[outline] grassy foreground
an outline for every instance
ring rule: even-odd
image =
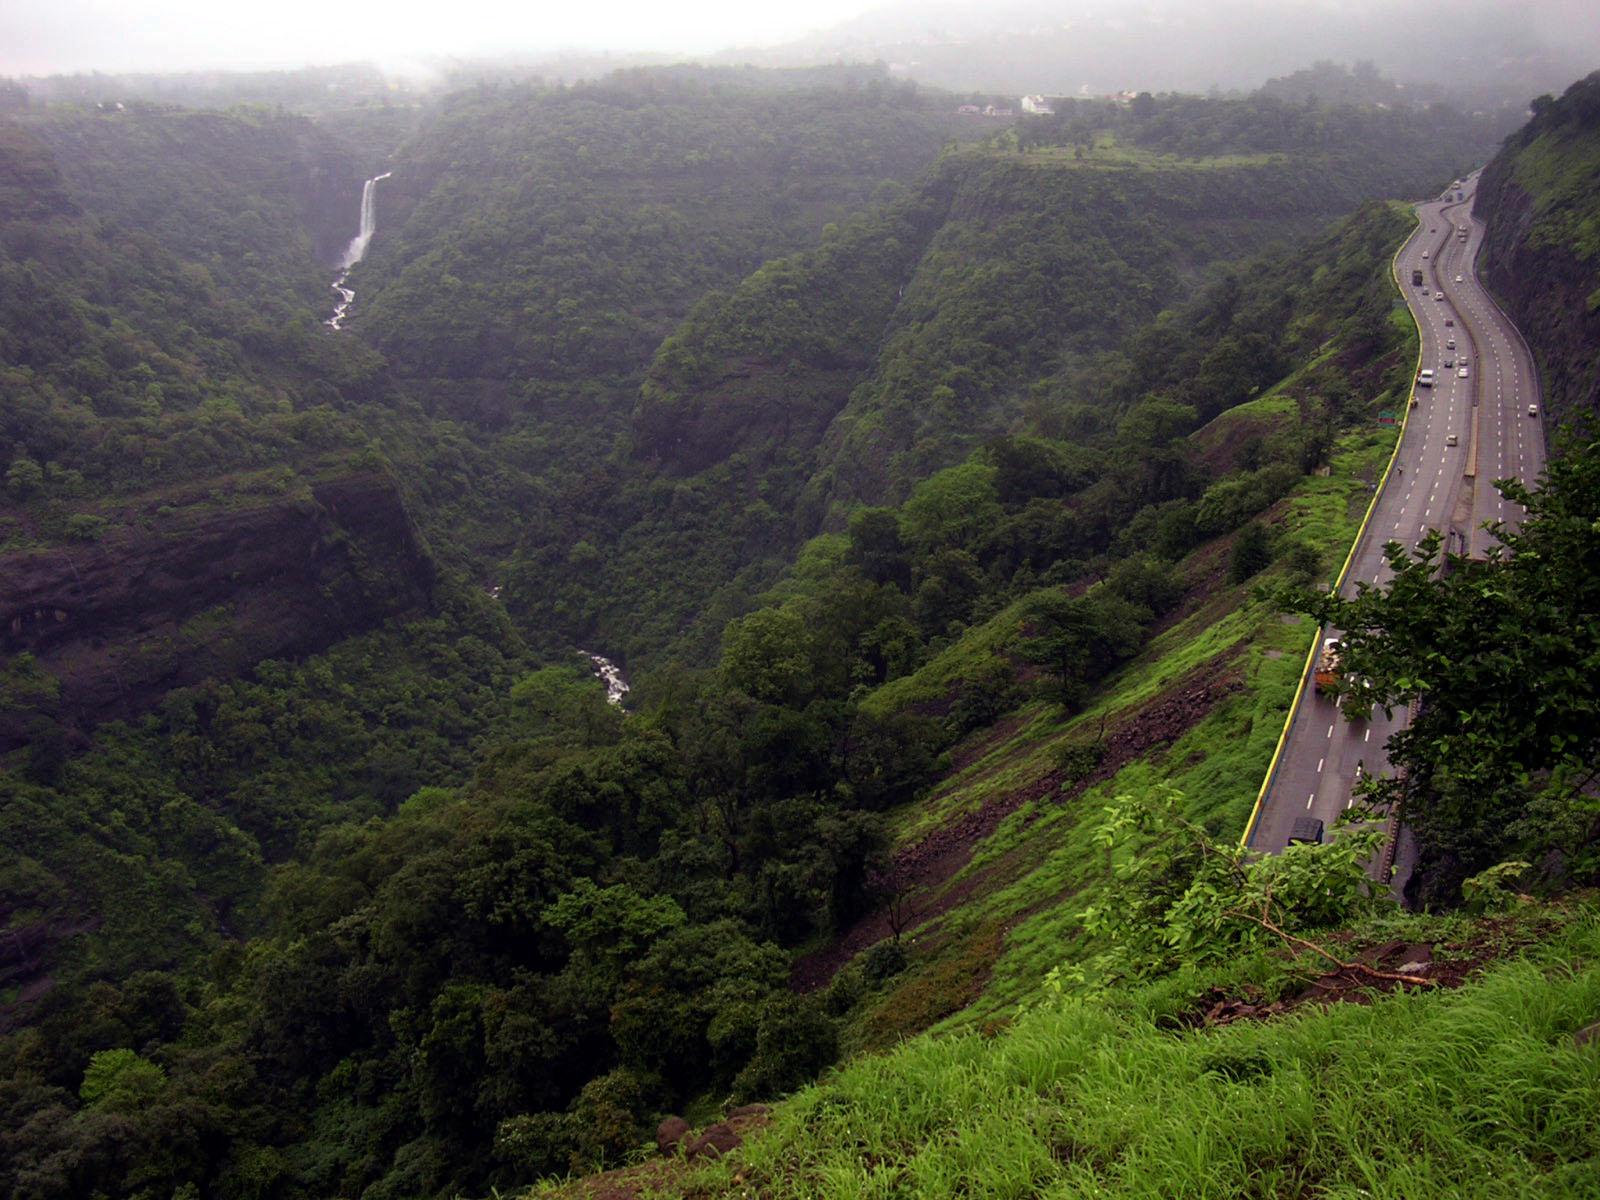
[[[664,1182],[655,1196],[865,1197],[1571,1197],[1600,1195],[1600,1043],[1576,1048],[1572,1035],[1600,1017],[1600,923],[1592,907],[1551,942],[1458,991],[1399,995],[1214,1029],[1170,1032],[1161,1028],[1196,995],[1197,978],[1181,975],[1108,1004],[1063,999],[1036,1007],[995,1038],[968,1033],[918,1038],[888,1055],[863,1058],[781,1106],[769,1130],[729,1159]]]

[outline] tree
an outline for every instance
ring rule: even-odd
[[[759,701],[775,704],[798,700],[809,690],[811,681],[810,633],[803,618],[794,608],[763,608],[740,620],[730,623],[724,633],[722,651],[722,670],[730,685]]]
[[[146,1106],[162,1092],[166,1083],[166,1074],[160,1066],[143,1058],[130,1048],[99,1051],[92,1055],[85,1071],[79,1094],[86,1107],[121,1113],[135,1113]]]
[[[1233,583],[1241,583],[1257,574],[1272,562],[1272,542],[1270,534],[1264,525],[1252,522],[1241,529],[1235,539],[1229,565],[1229,580]]]
[[[1105,674],[1112,666],[1137,652],[1150,611],[1128,601],[1104,588],[1086,597],[1071,597],[1054,590],[1036,594],[1030,603],[1026,619],[1034,631],[1025,651],[1055,676],[1063,702],[1077,703],[1087,683]]]
[[[901,537],[899,517],[893,510],[885,508],[867,508],[859,510],[850,517],[849,528],[850,549],[847,560],[872,582],[893,585],[904,591],[910,589],[910,562]]]
[[[1094,837],[1117,884],[1108,902],[1081,913],[1085,935],[1106,947],[1082,965],[1054,970],[1051,985],[1098,990],[1121,979],[1152,977],[1184,964],[1202,963],[1236,955],[1243,950],[1274,945],[1365,976],[1428,985],[1431,981],[1386,973],[1342,959],[1305,934],[1345,923],[1381,901],[1365,868],[1382,839],[1381,831],[1347,832],[1323,844],[1294,845],[1282,854],[1254,859],[1235,842],[1220,843],[1184,816],[1184,795],[1166,784],[1144,794],[1121,794],[1106,809]]]
[[[44,471],[36,461],[25,456],[19,456],[10,465],[6,473],[6,486],[17,498],[25,500],[35,495],[43,488],[45,477]]]

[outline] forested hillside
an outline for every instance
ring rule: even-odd
[[[1075,1007],[1119,996],[1131,1022],[1192,1012],[1212,985],[1287,993],[1306,973],[1224,909],[1248,903],[1308,937],[1356,920],[1374,943],[1390,919],[1365,888],[1359,839],[1255,869],[1231,849],[1294,688],[1307,627],[1268,597],[1315,592],[1345,551],[1410,390],[1416,345],[1389,273],[1412,219],[1388,194],[1430,191],[1471,164],[1482,126],[1456,117],[1164,97],[953,142],[953,103],[862,71],[789,73],[629,71],[593,86],[475,86],[408,114],[35,108],[0,126],[0,431],[8,440],[0,555],[0,1193],[22,1197],[406,1198],[488,1194],[631,1156],[663,1115],[783,1096],[845,1059],[944,1024],[995,1031],[1044,990],[1095,1035],[1148,1033]],[[1566,564],[1521,586],[1544,626],[1581,626],[1593,470],[1574,469],[1532,542]],[[346,329],[329,330],[328,248],[363,179],[381,169],[377,230]],[[1556,837],[1480,838],[1473,855],[1558,852],[1587,880],[1570,796]],[[577,647],[627,656],[635,692],[614,705]],[[1567,782],[1588,742],[1516,760]],[[1402,696],[1415,665],[1373,652],[1375,685]],[[1498,777],[1497,811],[1558,796]],[[817,1176],[777,1165],[762,1185],[809,1195]],[[1542,917],[1505,934],[1507,946],[1550,935]],[[1129,1138],[1083,1139],[1091,1165]],[[902,1172],[909,1143],[873,1151]]]
[[[1558,419],[1600,411],[1600,197],[1593,183],[1600,174],[1600,76],[1600,72],[1574,84],[1558,99],[1546,95],[1533,101],[1533,119],[1513,136],[1484,170],[1474,211],[1489,225],[1483,260],[1488,281],[1525,334],[1538,363],[1550,413]]]
[[[994,144],[947,151],[920,185],[824,232],[821,247],[764,267],[735,288],[707,297],[660,347],[643,380],[626,442],[569,484],[574,494],[547,494],[508,568],[507,604],[523,625],[602,645],[641,666],[673,655],[701,659],[724,623],[774,578],[805,537],[840,527],[853,505],[903,499],[914,483],[993,437],[1043,424],[1071,437],[1112,427],[1126,406],[1149,390],[1123,351],[1124,341],[1202,284],[1204,265],[1300,238],[1368,196],[1426,191],[1487,144],[1494,126],[1470,119],[1168,98],[1147,119],[1102,103],[1026,123]],[[1251,345],[1226,340],[1212,348],[1195,399],[1206,417],[1282,368]],[[600,409],[586,398],[581,444],[591,447]],[[546,404],[540,437],[555,445],[555,408]],[[1088,153],[1065,147],[1087,129]],[[1170,378],[1162,355],[1153,355],[1159,378]]]

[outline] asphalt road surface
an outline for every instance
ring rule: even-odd
[[[1433,387],[1414,387],[1415,400],[1392,471],[1380,485],[1380,497],[1341,586],[1341,594],[1353,597],[1358,582],[1383,584],[1390,574],[1382,548],[1391,539],[1413,544],[1431,528],[1446,533],[1445,550],[1481,557],[1493,538],[1482,526],[1497,519],[1514,529],[1522,517],[1520,507],[1502,500],[1492,481],[1513,476],[1528,482],[1537,480],[1545,461],[1542,406],[1531,356],[1519,333],[1478,283],[1473,267],[1485,229],[1470,214],[1477,174],[1464,180],[1464,200],[1442,199],[1418,205],[1419,225],[1396,259],[1397,280],[1421,330],[1421,367],[1435,370]],[[1367,720],[1349,720],[1307,681],[1247,843],[1252,849],[1275,854],[1287,845],[1296,818],[1315,817],[1329,830],[1348,807],[1362,772],[1388,773],[1384,742],[1409,719],[1402,710],[1387,718],[1379,709]],[[1403,841],[1394,872],[1397,890],[1409,874],[1408,849]],[[1410,283],[1415,269],[1423,271],[1423,286]],[[1323,630],[1322,637],[1338,637],[1337,630]]]

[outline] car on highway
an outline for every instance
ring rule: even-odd
[[[1289,844],[1320,844],[1324,837],[1324,824],[1320,819],[1304,817],[1294,819],[1290,835],[1287,840]]]
[[[1424,259],[1428,259],[1430,256],[1430,251],[1424,250],[1421,256]]]
[[[1459,274],[1455,276],[1454,282],[1458,283],[1463,283],[1463,276]]]
[[[1450,368],[1454,366],[1454,359],[1451,357],[1446,357],[1443,361],[1443,367]]]
[[[1448,350],[1456,350],[1456,343],[1455,339],[1451,338],[1447,339],[1446,346]]]
[[[1463,364],[1458,371],[1458,378],[1464,379],[1469,377],[1469,368]]]
[[[1445,297],[1443,291],[1435,292],[1434,299],[1437,301],[1443,301]]]
[[[1528,415],[1530,418],[1534,418],[1538,416],[1538,407],[1535,403],[1528,406]]]
[[[1446,318],[1445,325],[1448,327],[1453,327],[1455,323],[1452,316],[1452,318]]]
[[[1458,445],[1458,436],[1455,434],[1451,434],[1446,436],[1446,445],[1452,447]]]

